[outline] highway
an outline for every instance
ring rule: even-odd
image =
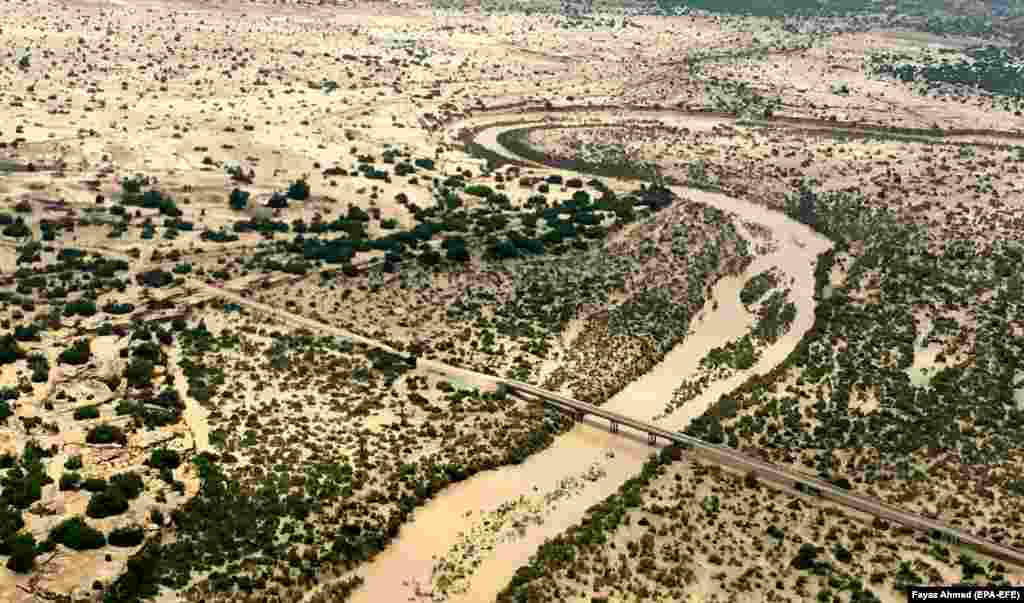
[[[682,433],[674,432],[520,381],[497,377],[427,359],[418,359],[417,366],[431,369],[454,376],[467,377],[482,382],[504,385],[509,391],[528,394],[561,411],[570,413],[581,419],[590,414],[609,421],[614,432],[621,426],[647,434],[652,444],[660,440],[686,446],[713,462],[747,471],[753,471],[759,478],[783,484],[800,485],[827,500],[899,525],[926,532],[939,533],[949,542],[967,545],[988,556],[1024,567],[1024,552],[974,535],[945,523],[903,510],[878,499],[850,492],[818,478],[774,465],[724,446],[716,445]],[[222,297],[253,310],[276,316],[288,322],[325,334],[335,335],[396,354],[403,353],[378,341],[246,298],[240,295],[191,279],[190,285],[214,296]]]
[[[572,413],[581,419],[588,414],[609,420],[615,432],[621,424],[647,434],[653,444],[657,438],[688,447],[714,462],[754,472],[757,476],[781,483],[799,484],[806,488],[813,488],[819,496],[839,504],[906,527],[927,532],[939,532],[947,541],[968,545],[985,554],[1024,567],[1024,552],[974,535],[939,521],[905,511],[875,498],[853,493],[818,478],[776,466],[727,447],[709,443],[686,434],[668,431],[656,426],[518,381],[505,379],[499,379],[509,390],[523,392],[541,399],[558,409]]]
[[[785,485],[799,485],[828,501],[911,529],[941,534],[943,539],[972,547],[981,553],[1024,568],[1024,551],[982,538],[946,523],[904,510],[875,498],[854,493],[838,487],[819,478],[775,465],[727,447],[709,443],[682,433],[675,432],[519,381],[497,377],[427,359],[417,359],[418,366],[481,383],[503,385],[511,394],[524,394],[560,411],[569,413],[581,419],[590,415],[609,421],[614,433],[622,426],[647,435],[652,444],[660,441],[682,445],[713,462],[744,471],[752,471],[761,479]],[[399,355],[405,353],[379,341],[266,304],[255,301],[235,292],[212,286],[195,277],[184,278],[186,287],[203,294],[229,300],[239,305],[319,333],[333,335]],[[134,262],[139,260],[104,248],[93,248],[75,245],[84,251],[93,251]]]

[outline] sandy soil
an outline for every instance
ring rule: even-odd
[[[402,600],[429,591],[434,558],[444,557],[460,533],[470,531],[481,513],[520,497],[540,498],[552,490],[554,480],[567,475],[582,474],[595,460],[604,475],[574,496],[547,510],[541,526],[529,526],[521,537],[492,544],[492,549],[475,554],[476,569],[463,592],[453,594],[446,600],[464,602],[491,600],[544,540],[558,534],[560,526],[577,523],[588,508],[612,494],[650,452],[644,442],[623,438],[589,425],[582,425],[522,465],[482,474],[447,490],[415,515],[414,522],[403,528],[399,540],[368,567],[365,586],[357,592],[354,601],[378,600],[382,593],[392,600]],[[721,382],[680,411],[658,421],[680,431],[714,401],[755,372],[766,372],[790,351],[813,320],[814,260],[830,243],[793,220],[752,203],[693,189],[675,188],[676,193],[736,214],[736,222],[750,221],[768,228],[779,245],[773,253],[759,257],[741,277],[723,279],[715,285],[711,299],[719,302],[716,310],[709,300],[685,342],[676,347],[656,367],[618,393],[604,405],[610,410],[645,419],[657,415],[682,381],[690,376],[709,349],[744,333],[751,319],[740,301],[738,291],[747,278],[770,267],[779,267],[793,281],[792,287],[798,307],[797,319],[789,334],[771,347],[751,370]],[[478,141],[511,156],[495,142],[499,128],[491,128]],[[395,575],[408,576],[396,582]]]
[[[657,112],[596,111],[564,117],[538,110],[471,115],[481,107],[528,100],[536,105],[629,104],[715,108],[722,100],[704,84],[713,77],[742,82],[780,102],[776,115],[928,127],[935,123],[1020,132],[1024,118],[994,109],[990,98],[958,103],[920,95],[909,86],[868,76],[861,65],[867,52],[966,47],[973,41],[886,32],[831,36],[802,51],[810,37],[785,31],[778,22],[761,19],[602,16],[608,23],[536,14],[447,16],[424,9],[379,5],[197,5],[191,2],[96,3],[34,1],[9,9],[0,38],[11,51],[0,72],[0,140],[21,142],[0,149],[0,165],[46,166],[3,174],[0,196],[5,212],[21,200],[30,204],[25,220],[38,239],[43,220],[92,219],[105,224],[79,225],[62,242],[130,262],[135,273],[158,265],[167,270],[184,261],[213,272],[264,242],[257,233],[245,233],[227,249],[200,241],[202,230],[230,229],[237,219],[273,216],[286,222],[343,216],[350,203],[411,227],[413,213],[395,199],[399,192],[421,207],[432,203],[432,180],[466,168],[481,178],[487,164],[460,151],[455,131],[500,120],[664,125],[687,130],[678,136],[607,134],[608,140],[661,161],[684,181],[686,163],[707,159],[715,179],[742,179],[752,192],[741,197],[778,203],[765,170],[826,178],[829,187],[860,186],[874,194],[900,176],[912,187],[890,203],[906,210],[930,197],[955,198],[963,206],[925,208],[907,219],[983,224],[990,239],[1014,236],[1022,200],[1014,172],[1002,169],[1014,152],[994,151],[967,166],[972,178],[925,195],[934,178],[918,166],[956,160],[956,151],[907,142],[854,142],[736,125],[736,120]],[[451,487],[418,512],[396,542],[363,571],[368,581],[355,600],[398,600],[437,587],[436,559],[466,544],[459,533],[480,533],[497,512],[527,527],[472,554],[477,569],[452,600],[487,601],[545,538],[557,534],[635,473],[651,448],[639,441],[583,424],[522,465],[492,471]],[[736,297],[746,277],[775,266],[782,272],[798,309],[794,326],[749,369],[720,380],[660,423],[680,430],[748,376],[768,371],[792,349],[813,319],[813,260],[828,243],[780,214],[725,195],[680,188],[676,192],[770,229],[776,246],[756,259],[743,276],[722,280],[689,337],[658,365],[608,402],[612,409],[642,418],[656,417],[681,381],[692,375],[708,350],[749,330],[752,318]],[[17,416],[58,420],[63,431],[42,441],[83,448],[98,476],[140,465],[148,436],[138,438],[124,459],[83,445],[87,424],[68,420],[76,402],[123,395],[89,386],[103,372],[124,370],[116,337],[93,339],[97,367],[57,374],[18,404]],[[141,172],[154,177],[195,228],[172,240],[142,238],[139,223],[163,217],[144,211],[120,238],[107,238],[113,218],[98,210],[124,198],[120,177]],[[262,305],[259,279],[250,274],[215,289],[196,276],[166,293],[189,305],[209,297],[233,301],[297,327],[366,342],[360,334],[280,309],[279,302],[308,303],[301,278],[286,283]],[[380,161],[385,144],[401,151],[400,160],[436,158],[439,171],[386,181],[323,173],[331,167],[354,172],[361,155]],[[45,582],[58,589],[88,588],[93,577],[109,582],[125,559],[119,551],[110,564],[97,554],[55,559]],[[211,449],[210,423],[215,412],[190,398],[178,357],[166,367],[185,403],[184,424],[170,430],[197,451]],[[32,349],[44,352],[52,362],[79,332],[99,328],[105,317],[75,318]],[[307,177],[313,196],[276,213],[260,205],[301,177]],[[924,383],[941,345],[916,342],[913,382]],[[460,387],[488,386],[477,374],[422,360],[421,370],[457,374]],[[96,301],[145,301],[150,293],[130,282],[124,291],[101,290]],[[57,496],[52,485],[46,495],[66,514],[84,510],[85,494]],[[379,437],[395,414],[388,408],[373,411],[361,426]],[[555,131],[533,134],[531,141],[554,148],[580,142]],[[1000,199],[981,200],[970,187],[976,177],[993,178]],[[27,437],[16,428],[0,431],[0,450],[21,450]],[[253,193],[249,209],[230,210],[226,195],[238,185]],[[17,270],[15,242],[0,245],[0,273]],[[13,385],[28,374],[23,366],[0,366],[0,385]],[[223,405],[244,410],[258,398],[241,375],[240,400]],[[40,406],[64,384],[72,395],[52,412]],[[255,173],[250,185],[231,180],[225,168],[236,164]],[[35,310],[3,309],[13,323],[43,315],[43,303]],[[564,353],[583,330],[581,321],[568,326],[559,345]],[[503,126],[482,131],[476,141],[493,149]],[[41,536],[59,516],[34,518],[29,529]],[[385,334],[380,322],[363,319],[359,333]],[[181,250],[181,260],[153,260],[153,251]],[[15,52],[32,49],[31,66],[14,66]],[[61,451],[48,470],[57,478],[67,454]],[[146,497],[130,517],[145,522]],[[250,327],[247,321],[223,320],[217,327]],[[192,494],[197,482],[185,469],[181,477]],[[385,232],[376,219],[368,226],[371,238]],[[554,355],[538,374],[545,376],[558,366]],[[690,71],[683,59],[703,60],[700,71]],[[105,405],[101,421],[120,421]],[[509,190],[516,202],[534,192]],[[835,94],[837,84],[848,84],[850,95]],[[828,171],[842,161],[846,174]]]

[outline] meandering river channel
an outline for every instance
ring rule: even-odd
[[[582,520],[586,510],[615,492],[628,479],[637,474],[652,448],[643,440],[611,434],[604,424],[584,422],[520,465],[484,472],[444,490],[419,510],[385,551],[362,571],[367,583],[353,595],[353,603],[375,603],[381,601],[433,601],[474,602],[491,601],[543,542]],[[690,188],[674,187],[675,194],[733,213],[741,233],[751,241],[751,249],[758,243],[741,224],[749,221],[771,229],[775,249],[757,257],[743,276],[721,279],[712,290],[717,307],[709,300],[685,341],[672,350],[661,363],[614,396],[605,406],[611,410],[676,430],[684,429],[692,419],[704,413],[713,402],[755,373],[764,373],[783,360],[810,327],[814,316],[814,268],[817,255],[827,249],[831,242],[784,215],[743,200]],[[789,332],[765,350],[754,367],[719,382],[713,382],[701,395],[669,415],[658,418],[682,380],[696,376],[700,359],[712,348],[745,334],[754,320],[739,301],[739,290],[748,277],[774,266],[780,271],[799,312]],[[508,157],[519,159],[498,144],[497,135],[503,130],[531,125],[517,114],[518,124],[497,126],[477,132],[476,142]],[[702,119],[688,128],[710,128],[714,120]],[[454,556],[462,559],[457,568],[438,561]]]

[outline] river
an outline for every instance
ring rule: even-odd
[[[557,439],[550,447],[518,465],[485,472],[448,488],[415,513],[413,520],[402,527],[399,537],[362,571],[366,584],[353,595],[352,602],[448,600],[462,603],[491,601],[545,540],[554,537],[582,519],[586,510],[614,493],[626,480],[638,473],[643,461],[655,450],[643,439],[611,434],[605,426],[586,421]],[[722,279],[712,290],[717,309],[708,301],[686,340],[668,353],[662,362],[607,401],[605,408],[647,421],[660,414],[682,380],[695,376],[699,361],[710,349],[745,334],[754,320],[739,301],[739,289],[748,277],[774,266],[781,270],[799,312],[789,332],[765,350],[755,367],[709,386],[700,396],[656,422],[666,428],[682,430],[721,396],[756,372],[763,373],[782,361],[812,324],[814,315],[814,268],[817,255],[829,248],[830,242],[782,214],[748,202],[715,193],[679,187],[673,192],[737,215],[737,222],[751,221],[771,229],[777,248],[757,258],[742,276]],[[431,575],[437,559],[448,555],[455,546],[475,569],[460,579],[457,571],[443,573],[456,579],[447,596],[431,595]],[[507,156],[514,156],[496,143],[502,126],[481,131],[477,141]],[[511,529],[510,516],[528,525]],[[464,534],[473,532],[479,544],[473,547]],[[751,235],[740,226],[741,233],[749,239]]]

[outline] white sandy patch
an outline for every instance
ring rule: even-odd
[[[585,319],[575,318],[570,320],[566,327],[560,335],[559,342],[548,355],[543,362],[539,371],[537,378],[537,383],[543,383],[547,377],[561,365],[561,359],[563,350],[569,349],[575,339],[580,335],[586,323]]]
[[[1015,372],[1014,383],[1015,387],[1014,392],[1014,399],[1018,408],[1019,409],[1024,410],[1024,370],[1019,369]]]
[[[932,327],[932,321],[928,316],[919,317],[918,331],[919,336],[915,342],[914,364],[906,370],[912,384],[919,387],[928,385],[933,375],[938,369],[937,356],[943,351],[943,346],[939,343],[925,343],[924,341]]]
[[[177,360],[170,360],[174,367],[170,369],[174,379],[175,387],[184,403],[185,407],[182,416],[192,436],[196,452],[200,453],[210,450],[208,416],[209,412],[202,408],[198,401],[187,394],[187,380],[183,370],[177,364]]]

